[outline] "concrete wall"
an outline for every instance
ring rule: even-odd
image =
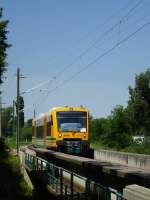
[[[119,152],[115,151],[101,150],[95,150],[94,153],[94,157],[96,160],[109,162],[116,163],[124,165],[128,165],[129,166],[138,168],[148,170],[150,170],[150,156],[148,155],[139,154],[129,153]]]
[[[124,198],[126,198],[128,200],[150,200],[150,189],[146,188],[136,185],[128,185],[130,186],[125,186],[127,187],[123,190],[123,194]]]
[[[32,189],[34,188],[29,176],[24,166],[25,162],[24,164],[25,159],[25,155],[24,152],[20,151],[19,152],[20,162],[20,166],[21,172],[24,178],[24,179],[30,188],[30,189],[34,190]]]

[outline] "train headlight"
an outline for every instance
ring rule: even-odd
[[[86,134],[82,135],[85,137],[86,137]]]
[[[62,136],[62,134],[60,132],[58,136],[59,136],[60,139]]]

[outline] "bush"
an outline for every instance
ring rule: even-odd
[[[144,141],[143,143],[139,144],[138,144],[135,142],[134,142],[129,146],[127,148],[123,149],[123,151],[135,153],[142,154],[148,154],[149,156],[150,152],[150,141]]]
[[[25,128],[21,128],[20,133],[20,140],[26,141],[24,140],[32,141],[32,127],[23,127]]]

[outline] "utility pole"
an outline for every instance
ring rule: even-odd
[[[13,126],[12,130],[13,132],[13,136],[15,136],[15,101],[13,99]]]
[[[17,132],[16,136],[17,150],[17,154],[19,154],[19,145],[20,131],[20,127],[19,120],[20,122],[19,115],[19,107],[20,107],[19,103],[20,89],[20,70],[21,69],[17,68],[17,107],[16,105],[17,111]]]
[[[17,150],[17,154],[19,154],[19,149],[20,135],[20,111],[21,113],[20,106],[21,106],[20,103],[20,98],[21,100],[20,95],[20,78],[25,78],[24,76],[20,74],[20,68],[17,68],[17,104],[16,106],[17,110],[16,108],[17,122],[17,132],[16,136]]]

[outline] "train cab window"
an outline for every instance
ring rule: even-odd
[[[87,130],[87,112],[73,111],[68,111],[66,112],[57,112],[57,116],[58,130],[60,132],[86,132]]]

